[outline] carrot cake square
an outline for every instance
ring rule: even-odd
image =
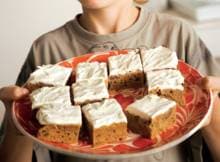
[[[109,143],[117,142],[122,140],[126,138],[127,136],[127,120],[125,114],[124,114],[120,105],[115,99],[106,99],[105,101],[88,104],[82,107],[82,111],[86,121],[91,141],[92,141],[93,146],[96,146]]]
[[[38,66],[37,70],[36,70],[32,73],[31,74],[27,82],[26,87],[30,90],[34,90],[38,88],[40,88],[44,86],[65,86],[70,77],[72,72],[72,68],[68,68],[57,65],[53,65],[49,64],[49,65]]]
[[[108,90],[106,86],[105,81],[104,79],[90,79],[88,80],[82,80],[77,82],[72,85],[72,88],[74,99],[75,104],[85,104],[90,102],[101,101],[102,99],[109,98],[109,95]]]
[[[184,97],[184,78],[179,70],[169,69],[164,69],[166,70],[149,71],[146,75],[148,87],[148,93],[153,94],[158,94],[156,95],[167,97],[167,98],[175,100],[178,104],[182,106],[185,104]]]
[[[177,53],[167,48],[160,46],[159,47],[147,50],[141,50],[141,57],[143,65],[143,68],[145,73],[152,70],[170,69],[177,69],[178,62]]]
[[[105,79],[107,83],[107,79],[108,81],[107,67],[106,63],[102,62],[101,63],[97,62],[81,62],[83,63],[79,63],[76,68],[76,82],[87,79],[100,79],[98,78]]]
[[[57,87],[46,87],[40,88],[36,90],[35,90],[30,94],[30,98],[32,103],[32,109],[38,108],[44,105],[49,104],[57,104],[55,103],[66,105],[71,105],[70,88],[69,86],[61,86]]]
[[[176,104],[174,101],[151,94],[146,96],[139,100],[137,100],[133,103],[129,105],[128,106],[125,111],[128,121],[128,127],[132,132],[140,134],[145,137],[149,138],[153,138],[165,130],[170,126],[175,123],[176,117]]]
[[[47,104],[49,105],[44,105],[40,107],[36,115],[36,117],[39,122],[42,126],[39,130],[37,136],[39,138],[47,141],[54,142],[58,142],[72,144],[78,143],[78,139],[80,130],[82,123],[82,119],[81,110],[80,106],[76,106],[61,104]]]
[[[132,51],[127,54],[123,55],[112,56],[108,58],[109,76],[109,89],[112,90],[118,90],[128,88],[135,88],[140,87],[144,85],[144,75],[141,60],[140,55],[135,52],[136,51]]]

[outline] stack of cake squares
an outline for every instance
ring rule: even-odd
[[[91,62],[89,63],[79,63],[76,68],[76,82],[72,86],[75,104],[83,105],[82,110],[84,116],[87,129],[89,133],[91,142],[92,142],[93,146],[120,141],[127,137],[127,120],[125,116],[119,103],[114,99],[109,99],[108,86],[108,80],[107,67],[106,63]]]
[[[149,138],[154,138],[169,127],[175,123],[176,117],[176,105],[183,106],[185,105],[184,97],[184,78],[179,70],[177,70],[178,61],[176,53],[167,48],[161,46],[156,48],[148,50],[141,50],[140,54],[142,62],[145,75],[146,85],[148,90],[148,94],[141,99],[137,100],[133,103],[129,105],[126,110],[126,114],[128,121],[128,125],[129,129],[136,133],[137,133]]]
[[[37,109],[36,117],[39,122],[42,126],[39,130],[37,136],[41,139],[48,141],[54,142],[71,143],[77,143],[78,141],[79,134],[82,123],[82,119],[81,110],[80,106],[78,105],[73,106],[71,100],[70,87],[66,85],[69,79],[72,72],[72,68],[68,68],[62,67],[58,65],[45,65],[40,67],[34,72],[30,76],[28,80],[26,86],[33,92],[29,95],[32,103],[32,109]]]
[[[146,50],[147,51],[142,51],[141,56],[143,64],[143,68],[146,76],[146,80],[148,88],[148,93],[152,94],[156,94],[160,96],[162,96],[175,100],[179,105],[183,106],[184,104],[183,91],[184,93],[184,78],[179,70],[177,70],[178,62],[177,56],[176,52],[174,52],[167,48],[161,46],[154,49]]]
[[[77,104],[84,104],[97,101],[101,101],[102,99],[109,98],[108,87],[107,80],[108,82],[107,68],[106,63],[93,62],[89,63],[85,62],[86,63],[79,63],[76,68],[76,81],[72,86],[73,93],[74,97],[74,103]]]

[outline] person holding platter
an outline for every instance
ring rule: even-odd
[[[147,11],[143,7],[135,5],[133,0],[79,0],[82,6],[83,12],[59,28],[54,30],[39,37],[33,44],[18,77],[16,85],[7,86],[0,88],[0,100],[3,101],[6,107],[7,129],[4,140],[0,147],[0,161],[9,162],[16,160],[16,162],[28,162],[36,160],[33,155],[33,142],[29,139],[21,135],[16,129],[11,119],[11,103],[28,95],[29,91],[21,86],[25,83],[29,76],[29,74],[35,70],[37,66],[48,64],[54,64],[60,61],[76,56],[80,54],[130,48],[136,48],[144,46],[148,48],[152,48],[162,45],[177,52],[178,58],[193,66],[204,75],[206,76],[201,83],[204,88],[214,90],[220,90],[220,60],[214,59],[207,48],[191,27],[191,26],[175,18],[160,14]],[[206,161],[211,158],[215,161],[220,161],[220,141],[218,137],[220,136],[220,117],[220,98],[215,96],[212,115],[206,125],[197,133],[184,143],[162,152],[147,156],[121,160],[121,162],[136,161],[142,162],[146,161],[151,162],[161,161],[178,162],[182,162],[190,161],[195,162]],[[40,152],[35,149],[35,153],[38,161],[48,161],[55,162],[59,161],[66,162],[91,161],[87,159],[81,159],[67,156],[52,152],[50,154],[44,147]],[[208,149],[211,156],[206,152]],[[116,162],[119,160],[111,160],[110,161]],[[145,0],[138,0],[139,3]],[[97,160],[90,160],[95,162]]]

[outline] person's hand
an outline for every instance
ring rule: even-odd
[[[14,100],[15,101],[20,99],[28,95],[29,93],[28,89],[23,88],[16,86],[13,85],[13,86],[2,87],[0,90],[0,100],[4,102],[5,103],[6,103],[10,102]]]
[[[12,102],[20,99],[28,95],[29,91],[27,89],[12,85],[13,86],[9,86],[0,88],[0,100],[4,103],[6,110],[5,116],[5,120],[6,126],[4,132],[4,138],[1,144],[0,145],[0,161],[9,162],[15,161],[15,157],[16,157],[16,161],[23,162],[23,161],[27,161],[31,162],[33,148],[33,144],[32,140],[27,138],[27,137],[22,135],[19,130],[15,127],[11,114],[12,108],[11,106]]]
[[[203,78],[201,83],[203,88],[212,90],[216,92],[217,90],[219,93],[220,89],[220,77],[208,76]]]
[[[216,122],[219,117],[218,117],[220,113],[219,104],[220,106],[220,98],[219,100],[220,94],[219,95],[220,89],[220,77],[208,76],[206,77],[204,77],[201,81],[201,87],[208,90],[212,90],[213,94],[213,98],[214,100],[212,110],[212,112],[208,118],[209,119],[205,122],[204,127],[210,125],[212,123],[216,123]]]
[[[11,118],[11,107],[12,101],[15,101],[20,99],[28,95],[29,93],[28,89],[23,88],[13,85],[9,86],[8,86],[0,88],[0,102],[1,100],[4,104],[6,109],[6,114],[9,125],[13,125],[14,126],[12,121]],[[15,130],[17,129],[12,129]]]

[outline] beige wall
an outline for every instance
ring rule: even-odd
[[[70,19],[74,18],[75,14],[81,11],[81,7],[78,0],[0,0],[0,77],[0,87],[4,85],[13,84],[15,81],[16,77],[33,41],[42,34],[50,30],[60,26]]]

